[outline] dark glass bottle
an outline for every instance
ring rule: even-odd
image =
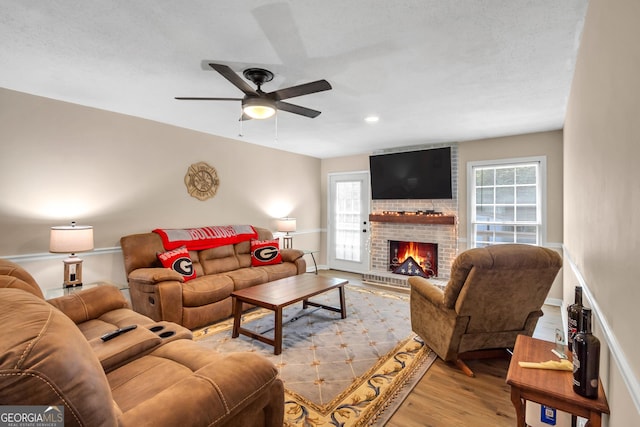
[[[578,331],[578,325],[581,315],[583,306],[582,303],[582,286],[575,286],[575,292],[574,303],[567,307],[568,315],[568,320],[567,343],[569,351],[572,351],[572,349],[574,338]]]
[[[600,341],[592,334],[591,321],[591,310],[583,307],[581,320],[579,324],[580,331],[575,335],[573,345],[573,388],[575,392],[582,396],[594,399],[598,397],[600,346]]]

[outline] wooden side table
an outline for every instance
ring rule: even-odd
[[[519,334],[517,338],[509,368],[506,381],[511,387],[511,400],[516,408],[517,427],[525,427],[525,405],[527,400],[551,407],[587,419],[586,427],[601,427],[601,419],[603,413],[609,414],[609,407],[600,381],[598,399],[589,399],[581,396],[573,391],[573,372],[553,370],[522,368],[518,365],[518,361],[541,362],[549,360],[560,360],[550,351],[555,347],[555,343],[537,339]]]

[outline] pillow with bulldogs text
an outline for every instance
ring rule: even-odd
[[[173,250],[157,254],[158,258],[164,267],[169,268],[179,273],[184,276],[184,281],[186,282],[196,277],[196,273],[188,251],[184,246]]]
[[[251,240],[251,259],[253,267],[277,264],[282,263],[282,258],[280,252],[278,239],[271,240]]]

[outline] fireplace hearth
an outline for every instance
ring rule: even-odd
[[[410,276],[419,276],[427,278],[438,276],[438,244],[434,243],[389,240],[389,266],[388,271],[396,274],[400,274]]]

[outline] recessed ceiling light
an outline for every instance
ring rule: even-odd
[[[378,116],[370,115],[372,116],[367,116],[364,120],[368,123],[375,123],[379,121],[379,117]]]

